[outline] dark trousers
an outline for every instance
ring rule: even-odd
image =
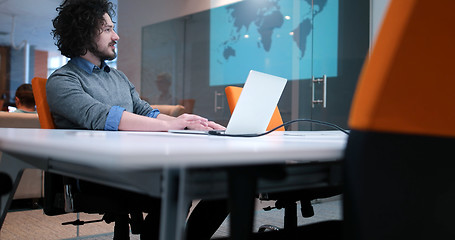
[[[228,204],[227,200],[201,200],[193,210],[187,222],[186,228],[186,232],[187,240],[206,240],[210,239],[229,214]]]
[[[111,198],[115,204],[121,206],[113,209],[120,209],[129,213],[136,211],[147,212],[148,214],[140,226],[141,240],[152,240],[159,239],[160,219],[160,213],[161,203],[160,199],[154,198],[140,194],[109,187],[89,182],[80,181],[80,190],[86,194],[98,194],[102,193],[103,197]],[[188,240],[199,240],[210,239],[229,214],[228,204],[227,200],[201,200],[193,210],[190,215],[186,227],[186,235]],[[86,202],[85,207],[93,205],[90,202]]]

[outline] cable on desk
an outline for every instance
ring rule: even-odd
[[[213,135],[217,135],[235,137],[256,137],[263,136],[275,131],[280,128],[284,127],[296,122],[309,122],[334,128],[335,129],[340,131],[348,135],[350,135],[348,131],[334,124],[327,122],[317,120],[309,119],[296,119],[284,123],[270,130],[263,133],[257,134],[227,134],[221,133],[217,131],[209,131],[209,134]]]

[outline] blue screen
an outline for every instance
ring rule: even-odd
[[[309,79],[313,76],[320,77],[324,74],[331,78],[337,76],[338,35],[338,0],[297,0],[247,0],[233,4],[212,9],[210,13],[210,86],[243,84],[250,70],[254,70],[286,78],[291,80],[304,79]]]

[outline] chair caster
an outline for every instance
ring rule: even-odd
[[[260,233],[268,231],[277,231],[281,230],[277,227],[272,225],[262,225],[261,227],[260,225],[258,232]]]

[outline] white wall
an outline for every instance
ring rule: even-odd
[[[117,63],[118,69],[124,72],[129,79],[136,87],[138,92],[140,92],[141,84],[141,43],[142,27],[163,21],[180,17],[209,9],[212,7],[219,6],[238,1],[239,0],[145,0],[118,0],[118,33],[120,37],[118,44],[118,56]]]

